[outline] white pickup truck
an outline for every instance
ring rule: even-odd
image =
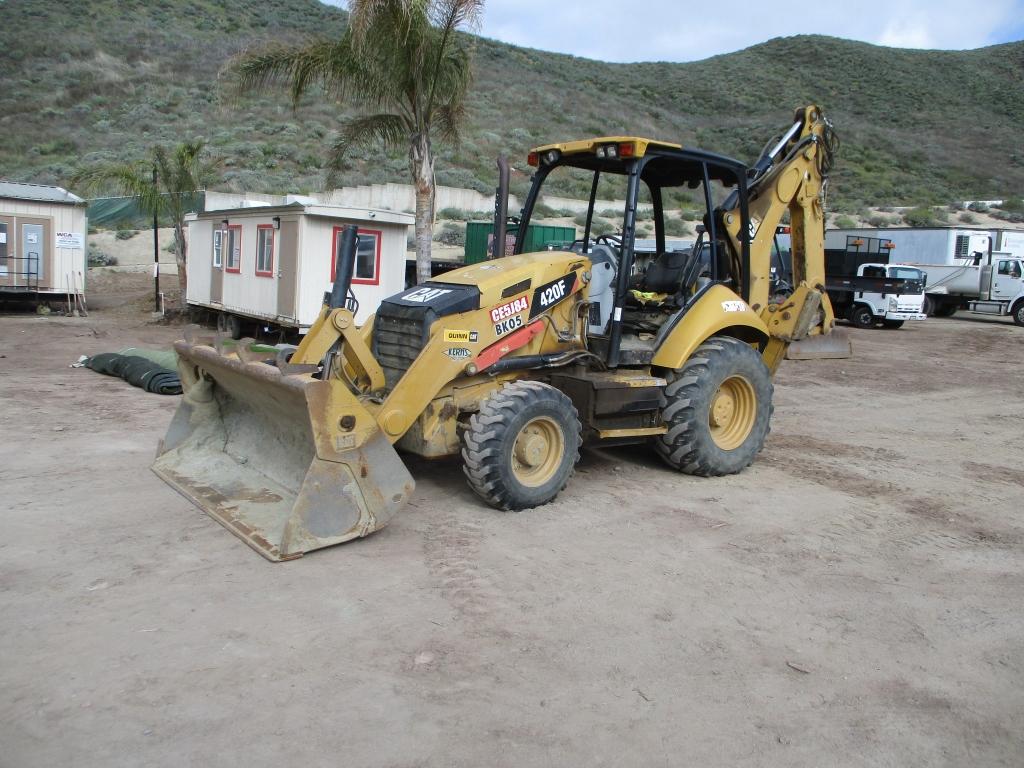
[[[1024,327],[1024,260],[1006,253],[994,252],[982,258],[954,265],[918,265],[927,275],[925,310],[928,314],[943,317],[951,316],[959,309],[967,309],[974,313],[1012,316],[1014,323]]]

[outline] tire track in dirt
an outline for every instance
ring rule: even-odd
[[[760,460],[792,476],[862,500],[853,512],[832,522],[821,535],[835,545],[850,537],[873,533],[898,550],[955,550],[978,547],[1016,547],[1024,543],[1024,538],[1017,532],[986,531],[983,525],[952,506],[950,500],[921,494],[902,484],[890,481],[881,476],[867,476],[846,465],[849,460],[877,463],[880,472],[885,466],[906,461],[906,456],[887,449],[841,444],[806,436],[788,435],[772,439],[773,451]]]

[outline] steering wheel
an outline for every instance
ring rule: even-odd
[[[594,244],[603,244],[611,246],[617,249],[621,249],[622,239],[622,233],[617,233],[615,234],[605,234],[599,235],[593,238]]]

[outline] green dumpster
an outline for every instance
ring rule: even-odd
[[[551,244],[571,243],[576,237],[576,227],[532,224],[527,228],[523,250],[524,253],[544,250]],[[494,221],[474,221],[466,224],[465,264],[471,264],[486,260],[490,257],[489,245],[493,235]],[[518,230],[518,226],[510,224],[507,228],[506,253],[510,253]]]

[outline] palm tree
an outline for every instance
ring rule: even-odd
[[[170,223],[174,230],[174,244],[182,306],[186,301],[187,279],[187,247],[184,218],[192,207],[194,193],[203,188],[212,171],[212,166],[201,158],[204,147],[203,141],[193,141],[180,144],[169,150],[162,146],[152,147],[149,159],[133,163],[117,163],[97,165],[78,171],[70,183],[88,193],[102,191],[138,198],[140,209],[148,215]]]
[[[433,134],[446,141],[457,142],[471,76],[469,48],[456,31],[477,25],[484,0],[349,0],[349,26],[338,40],[310,40],[300,45],[274,45],[240,55],[232,64],[243,93],[274,84],[288,87],[294,108],[312,87],[320,84],[328,97],[358,106],[361,115],[341,122],[338,138],[329,149],[328,166],[333,176],[342,166],[347,152],[352,146],[376,141],[408,152],[409,169],[415,190],[415,232],[418,282],[429,279],[435,192]]]

